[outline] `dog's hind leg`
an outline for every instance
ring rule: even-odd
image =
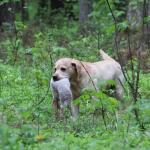
[[[116,89],[115,93],[115,97],[119,102],[120,100],[120,104],[122,105],[120,105],[122,110],[123,108],[124,110],[124,101],[123,96],[124,90],[122,86],[123,85],[116,85],[118,86],[114,89]]]

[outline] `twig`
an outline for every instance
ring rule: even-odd
[[[38,136],[39,134],[39,127],[40,119],[40,115],[39,104],[37,109],[38,111]],[[38,102],[39,100],[39,85],[38,87]],[[36,73],[37,77],[36,76],[37,80],[37,85],[38,83],[38,73]]]
[[[83,67],[90,78],[91,78],[90,74],[89,73],[85,67],[84,67],[83,63],[79,60],[79,61]],[[96,87],[92,79],[92,83],[94,87],[95,91],[97,91]],[[73,48],[72,49],[76,55],[77,56],[78,56],[74,49],[72,45],[71,44],[69,45]]]
[[[125,88],[119,77],[118,78],[118,79],[125,92],[127,93],[127,92]]]
[[[129,49],[130,54],[131,58],[131,64],[132,74],[133,84],[133,88],[134,86],[134,79],[133,66],[133,60],[131,51],[130,44],[129,32],[128,30],[127,36]]]
[[[56,21],[57,20],[58,12],[57,15],[55,18],[54,25],[53,23],[52,33],[50,34],[49,35],[49,52],[50,50],[50,36],[52,36]],[[51,65],[51,75],[52,77],[52,73],[53,65],[51,53],[50,52]],[[50,82],[49,80],[49,83],[48,92],[50,87]],[[58,108],[58,99],[57,101],[57,110]],[[58,10],[59,12],[59,7]],[[50,80],[51,80],[51,79],[50,78]]]
[[[101,56],[100,54],[95,61],[96,62]]]
[[[14,66],[17,58],[17,54],[19,49],[19,43],[21,42],[18,42],[18,46],[16,48],[16,42],[18,38],[18,35],[16,33],[16,37],[14,47],[13,54],[15,55],[14,57],[13,68]]]
[[[117,39],[117,30],[116,19],[113,13],[109,3],[108,0],[106,0],[109,8],[113,17],[115,24],[115,43],[118,57],[120,64],[122,63],[121,62],[118,50]],[[121,66],[121,67],[122,67],[123,66]]]
[[[129,114],[129,119],[127,129],[127,133],[128,133],[130,122],[131,114]]]
[[[51,66],[51,75],[52,77],[52,73],[53,65],[51,53],[50,54]],[[49,51],[50,49],[50,36],[53,34],[49,34]]]
[[[129,32],[129,30],[127,34],[128,40],[129,51],[131,59],[131,63],[132,77],[132,84],[131,82],[132,88],[131,88],[133,96],[135,95],[134,82],[135,78],[134,78],[133,65],[133,60],[131,51],[130,44]],[[131,81],[131,80],[130,79],[130,81]]]
[[[107,131],[107,127],[105,119],[105,111],[106,110],[102,109],[102,115],[105,127],[106,127],[106,129]]]
[[[58,15],[58,12],[57,15],[55,18],[54,25],[53,23],[52,33],[50,34],[49,35],[49,52],[51,48],[50,47],[50,36],[52,36],[53,35],[53,32],[55,25]],[[51,53],[50,52],[51,65],[51,75],[52,77],[52,73],[53,65]],[[60,10],[58,9],[57,9],[58,11]]]
[[[107,3],[113,17],[115,24],[115,42],[117,53],[118,59],[121,66],[121,69],[125,78],[125,79],[129,84],[130,86],[130,83],[127,79],[126,74],[125,76],[125,71],[124,71],[122,63],[120,57],[118,48],[117,39],[117,30],[116,19],[113,13],[109,3],[108,0],[106,0]]]

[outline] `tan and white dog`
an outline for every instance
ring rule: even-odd
[[[93,63],[87,62],[81,62],[78,60],[76,60],[68,58],[59,59],[56,63],[55,68],[55,72],[53,76],[53,80],[56,81],[60,80],[64,78],[68,78],[70,82],[71,88],[70,86],[72,93],[73,97],[73,101],[80,97],[81,95],[81,90],[86,87],[89,87],[93,85],[91,81],[89,84],[89,78],[90,78],[88,74],[89,73],[91,77],[98,77],[96,78],[108,80],[114,80],[118,86],[114,87],[115,93],[112,95],[118,100],[123,101],[123,96],[124,90],[121,84],[122,83],[124,86],[125,82],[124,75],[123,75],[120,64],[110,57],[104,52],[101,50],[100,49],[100,54],[101,54],[104,60],[102,61],[97,62]],[[77,105],[73,107],[73,116],[74,118],[78,117],[79,107],[79,105]],[[105,82],[102,86],[104,86],[108,89],[111,88],[108,84],[107,86]],[[94,78],[93,81],[96,86],[97,84],[97,80],[98,79]],[[84,68],[85,66],[86,70]],[[88,73],[86,71],[87,69]],[[83,67],[82,65],[83,63]]]

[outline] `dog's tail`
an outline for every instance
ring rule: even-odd
[[[99,51],[102,56],[104,60],[114,60],[114,59],[110,57],[101,49]]]

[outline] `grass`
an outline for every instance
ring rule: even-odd
[[[1,66],[0,95],[1,95],[0,102],[2,107],[0,109],[0,118],[1,116],[0,125],[1,134],[0,142],[1,144],[0,149],[42,149],[46,150],[51,149],[97,149],[144,149],[142,150],[149,148],[150,144],[150,131],[149,124],[145,124],[145,130],[140,130],[136,121],[133,113],[130,107],[132,104],[132,97],[129,92],[124,94],[124,97],[126,105],[126,110],[124,113],[114,114],[109,114],[109,116],[106,116],[107,124],[107,130],[105,128],[101,114],[94,115],[94,118],[89,119],[89,114],[86,108],[85,104],[81,104],[80,109],[80,117],[75,121],[70,118],[70,114],[66,109],[65,116],[66,116],[62,122],[56,121],[54,115],[54,111],[52,107],[52,96],[50,91],[48,95],[38,108],[37,104],[45,95],[48,87],[49,81],[50,76],[43,78],[48,75],[48,70],[38,71],[34,71],[37,70],[34,66],[21,68],[23,67],[19,65],[12,66],[10,65],[3,65],[1,62]],[[149,82],[149,74],[141,74],[140,86],[139,90],[144,96],[144,98],[149,98],[148,91],[149,91],[149,87],[147,83]],[[145,118],[149,113],[148,111],[147,114],[140,114]],[[36,117],[36,119],[32,122],[32,117]],[[128,92],[128,85],[126,84],[125,88],[126,88]],[[38,134],[42,136],[38,138]]]

